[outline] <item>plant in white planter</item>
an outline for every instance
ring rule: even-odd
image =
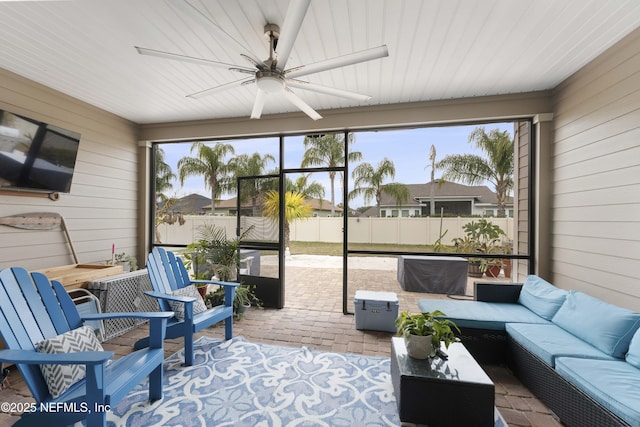
[[[136,271],[138,268],[137,260],[136,257],[128,255],[125,252],[117,254],[114,253],[111,260],[106,260],[106,265],[122,265],[124,272]]]
[[[416,314],[412,314],[407,311],[401,312],[395,323],[398,330],[398,335],[404,337],[408,355],[417,359],[424,359],[435,356],[437,351],[440,347],[440,343],[444,341],[446,349],[451,343],[459,341],[454,332],[455,329],[459,334],[460,331],[452,320],[438,318],[446,315],[442,312],[437,310],[432,312],[424,312]]]

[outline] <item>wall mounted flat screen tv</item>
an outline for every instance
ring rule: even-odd
[[[70,192],[71,185],[81,134],[2,110],[0,110],[0,189],[17,189],[66,193]]]

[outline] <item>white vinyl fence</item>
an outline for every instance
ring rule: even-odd
[[[353,243],[431,245],[439,238],[441,233],[446,233],[442,240],[442,244],[451,245],[454,238],[465,236],[462,227],[466,224],[479,218],[456,217],[452,218],[378,218],[369,217],[365,218],[348,218],[349,242]],[[185,216],[186,221],[182,226],[177,223],[170,225],[161,223],[158,227],[161,243],[186,245],[197,240],[199,227],[205,224],[214,224],[225,228],[228,238],[236,236],[236,217],[228,216]],[[313,217],[307,219],[294,221],[290,226],[290,241],[342,243],[343,217]],[[253,240],[274,241],[277,237],[277,230],[272,221],[264,217],[243,217],[243,229],[254,226],[246,238]],[[499,226],[506,234],[508,240],[513,240],[514,218],[487,218],[491,222]]]

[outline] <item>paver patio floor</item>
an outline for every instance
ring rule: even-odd
[[[314,263],[301,265],[291,262],[286,268],[285,309],[249,309],[243,318],[234,322],[234,336],[243,336],[251,341],[292,346],[308,345],[320,350],[357,353],[370,355],[389,356],[392,333],[356,330],[354,316],[342,314],[342,269],[318,260]],[[496,405],[510,426],[556,427],[561,425],[543,404],[528,391],[504,366],[483,366],[495,384]],[[399,309],[417,311],[417,300],[421,298],[449,298],[445,295],[402,291],[397,281],[396,271],[388,265],[393,262],[379,260],[376,268],[350,268],[348,273],[349,285],[349,309],[353,312],[353,293],[357,290],[397,292],[399,301]],[[142,326],[103,343],[105,349],[113,351],[118,355],[128,354],[137,339],[146,335],[146,326]],[[11,386],[0,392],[0,401],[31,401],[30,394],[15,368],[11,374]],[[183,347],[182,340],[166,340],[166,356],[171,355]],[[224,327],[216,326],[196,334],[220,338],[224,337]],[[0,426],[11,426],[17,420],[16,416],[0,413]],[[467,294],[472,296],[472,285],[474,278],[468,281]],[[266,272],[269,267],[266,262],[263,267]]]

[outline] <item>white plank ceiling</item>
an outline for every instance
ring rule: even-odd
[[[640,25],[640,0],[312,0],[286,68],[314,62],[385,44],[389,47],[389,57],[307,76],[301,80],[373,96],[365,103],[296,89],[301,98],[319,112],[328,109],[534,91],[553,88],[599,54]],[[163,0],[73,0],[65,1],[0,1],[0,67],[138,123],[250,116],[257,85],[242,86],[199,99],[184,96],[247,76],[224,69],[140,55],[133,46],[138,46],[245,66],[249,66],[236,49]],[[290,0],[188,0],[259,58],[268,58],[268,46],[262,30],[267,22],[282,25]],[[267,98],[263,115],[299,111],[277,94]]]

